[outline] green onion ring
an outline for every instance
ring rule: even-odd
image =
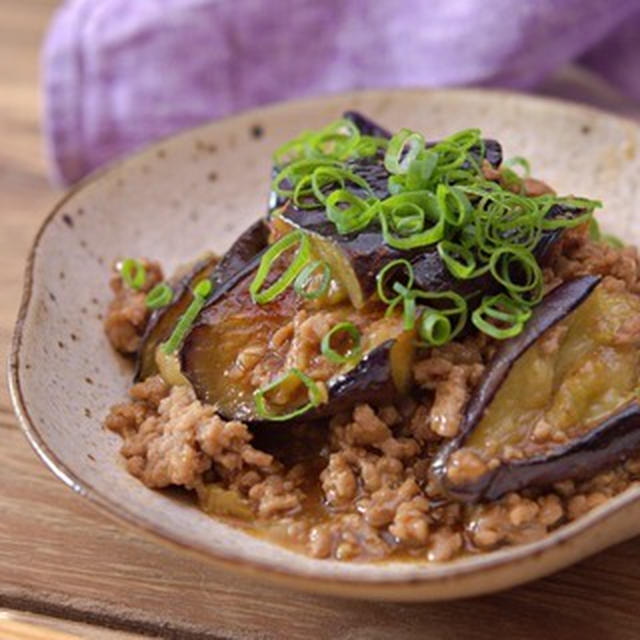
[[[424,148],[425,142],[422,135],[407,129],[401,129],[398,133],[391,138],[385,155],[384,164],[385,168],[392,174],[406,174],[410,165]]]
[[[421,300],[432,302],[436,302],[440,304],[448,302],[452,306],[434,309],[443,315],[449,317],[453,317],[457,316],[457,320],[451,332],[450,339],[454,339],[466,326],[468,318],[468,305],[465,299],[460,295],[452,291],[433,292],[414,289],[410,294],[415,297],[418,303]]]
[[[435,243],[442,239],[446,228],[444,214],[437,204],[435,196],[426,190],[417,192],[408,192],[390,197],[381,202],[381,208],[379,218],[385,243],[392,247],[402,250],[408,250],[430,245]],[[423,231],[404,237],[399,237],[391,232],[388,218],[390,213],[397,205],[413,202],[425,212],[425,220],[433,221],[433,225]]]
[[[347,362],[352,362],[360,357],[361,353],[361,336],[360,332],[354,324],[350,322],[340,322],[332,327],[323,337],[321,343],[321,352],[331,362],[337,364],[343,364]],[[331,347],[331,340],[334,335],[341,332],[346,332],[353,341],[353,345],[346,354],[340,354]]]
[[[331,271],[329,265],[325,262],[321,260],[315,260],[304,267],[297,276],[294,283],[294,290],[300,296],[311,300],[316,299],[325,294],[329,287],[331,276]],[[311,281],[313,274],[320,269],[322,270],[322,278],[319,286],[310,292],[307,288]]]
[[[344,118],[336,121],[328,125],[318,133],[307,139],[307,149],[310,156],[331,157],[340,160],[344,160],[354,153],[360,141],[361,134],[355,123],[348,119]]]
[[[531,312],[529,309],[513,307],[510,313],[508,309],[509,302],[507,296],[500,294],[496,296],[483,298],[481,305],[472,313],[472,322],[479,330],[488,335],[500,340],[509,338],[520,334],[524,327],[525,322],[529,319]],[[484,318],[484,316],[507,324],[507,327],[498,327]],[[508,311],[500,310],[501,307]]]
[[[388,145],[388,139],[365,135],[361,135],[360,141],[356,147],[353,155],[360,157],[369,157],[377,154],[379,149],[386,149]]]
[[[464,226],[469,217],[472,208],[471,204],[463,191],[455,187],[443,184],[439,184],[436,189],[436,196],[438,204],[444,213],[444,217],[447,223],[455,227],[460,227]]]
[[[329,159],[302,159],[295,161],[281,169],[272,181],[272,189],[281,197],[292,197],[296,186],[301,179],[310,174],[317,168],[321,166],[331,166],[340,168],[337,161]],[[291,188],[283,187],[282,183],[286,181],[290,182]]]
[[[390,175],[387,182],[387,188],[391,196],[392,195],[397,195],[401,193],[406,190],[406,177],[398,175]]]
[[[123,281],[130,288],[134,290],[139,290],[146,284],[146,270],[142,262],[139,260],[131,258],[127,258],[121,263],[119,271]]]
[[[414,191],[426,189],[437,165],[439,157],[437,152],[430,150],[423,150],[409,165],[406,177],[406,189],[410,191]]]
[[[409,236],[420,232],[424,229],[425,217],[425,211],[414,202],[401,202],[389,210],[388,216],[391,226],[396,232],[404,236]]]
[[[377,212],[376,203],[371,204],[360,198],[351,192],[345,189],[340,189],[331,193],[325,203],[327,218],[334,223],[339,233],[343,235],[359,231],[367,227],[375,216]],[[343,209],[342,205],[348,205]]]
[[[409,295],[405,295],[403,298],[403,326],[404,330],[411,330],[415,327],[416,313],[416,300],[414,296]]]
[[[468,248],[450,241],[442,240],[437,244],[437,250],[440,257],[452,275],[459,279],[467,279],[476,275],[476,260],[472,253]]]
[[[264,304],[270,302],[283,293],[294,280],[309,259],[310,251],[310,241],[306,233],[298,230],[291,232],[270,246],[263,255],[255,277],[249,288],[250,293],[253,303]],[[265,290],[260,291],[274,263],[281,254],[298,244],[298,248],[292,261],[281,276]]]
[[[145,299],[145,304],[149,309],[156,310],[164,307],[171,303],[173,296],[173,290],[167,283],[163,282],[158,284],[150,290]]]
[[[543,279],[541,269],[532,253],[520,247],[501,247],[492,254],[489,263],[491,275],[516,299],[523,302],[534,303],[541,300]],[[510,270],[515,264],[522,272],[525,280],[521,283],[515,282],[511,276]],[[521,294],[530,293],[533,297],[527,301]]]
[[[447,343],[451,338],[451,323],[448,317],[442,313],[432,309],[427,308],[422,313],[419,320],[418,329],[418,336],[429,346],[441,346]]]
[[[401,266],[406,270],[407,278],[405,285],[408,290],[412,288],[414,281],[414,274],[412,265],[406,259],[395,259],[386,264],[377,274],[376,277],[377,293],[381,301],[387,304],[392,304],[397,298],[392,299],[388,297],[384,287],[388,284],[385,280],[386,275],[391,271],[396,269]]]
[[[328,184],[339,183],[338,189],[342,190],[345,189],[347,182],[352,183],[363,189],[371,196],[373,196],[373,192],[367,181],[356,174],[347,170],[333,167],[318,167],[311,175],[311,186],[314,194],[320,203],[325,204],[329,195],[323,193],[322,188]],[[325,175],[325,181],[320,180]]]
[[[520,156],[516,156],[506,160],[503,165],[508,168],[513,170],[513,168],[517,166],[521,168],[523,171],[522,175],[518,175],[519,178],[526,178],[530,177],[531,173],[531,169],[530,164],[526,158]]]
[[[208,278],[199,282],[193,290],[193,299],[189,306],[179,319],[170,337],[162,346],[163,352],[169,355],[177,352],[184,338],[198,315],[204,306],[208,297],[213,289],[213,285]]]
[[[308,376],[296,368],[291,368],[290,370],[265,386],[255,391],[253,395],[256,412],[261,419],[272,421],[286,421],[302,415],[311,409],[327,401],[326,395],[316,383]],[[270,412],[267,407],[266,394],[276,388],[291,376],[296,376],[306,387],[308,391],[309,402],[287,414],[275,414]]]

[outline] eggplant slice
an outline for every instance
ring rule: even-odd
[[[148,322],[136,362],[135,381],[143,380],[158,372],[156,361],[156,349],[163,342],[168,339],[179,319],[193,299],[192,290],[195,285],[209,276],[215,290],[223,283],[228,282],[232,276],[240,271],[268,246],[268,226],[263,218],[255,222],[240,235],[220,260],[212,254],[197,262],[183,275],[177,278],[172,284],[174,294],[172,302],[167,306],[153,312]]]
[[[617,462],[640,447],[640,406],[637,397],[640,380],[640,349],[619,336],[640,312],[640,298],[630,293],[612,290],[593,276],[586,276],[561,285],[550,293],[536,309],[522,333],[502,344],[467,407],[459,435],[443,447],[434,460],[432,469],[446,495],[460,501],[495,500],[506,493],[527,487],[546,486],[568,478],[581,479]]]
[[[306,421],[345,410],[360,402],[387,402],[410,389],[414,344],[414,332],[404,330],[401,318],[384,318],[384,309],[381,305],[356,313],[349,303],[338,304],[318,312],[318,321],[328,327],[345,320],[360,326],[362,338],[362,356],[358,361],[344,364],[330,363],[318,348],[310,349],[301,344],[297,316],[314,321],[313,309],[300,312],[300,300],[291,287],[268,305],[253,305],[248,288],[254,278],[254,272],[246,268],[243,278],[222,285],[224,291],[213,298],[202,311],[196,324],[185,339],[180,354],[181,372],[193,387],[199,399],[214,405],[222,417],[252,422],[266,421],[256,412],[254,392],[295,366],[326,387],[327,402],[303,415]],[[274,401],[278,415],[288,414],[307,402],[306,388],[298,383],[279,391]]]
[[[292,227],[299,228],[309,233],[316,251],[330,266],[334,273],[339,273],[353,305],[360,309],[376,289],[376,275],[383,266],[393,260],[400,258],[406,259],[412,264],[417,288],[427,291],[453,291],[469,299],[470,310],[481,300],[480,292],[487,295],[497,292],[498,286],[490,274],[471,279],[461,280],[451,274],[442,260],[435,246],[423,247],[410,252],[397,250],[385,243],[381,228],[374,223],[361,232],[343,235],[339,234],[334,224],[328,220],[324,209],[301,209],[271,192],[270,197],[270,216],[275,212]],[[375,196],[382,200],[389,196],[388,186],[389,172],[385,169],[383,153],[378,155],[349,162],[346,166],[350,171],[366,180]],[[535,258],[543,267],[553,247],[561,237],[563,230],[548,230],[543,233],[534,251]],[[493,168],[498,168],[503,160],[500,142],[486,138],[482,150],[470,150],[479,160],[486,159]],[[343,116],[355,122],[362,134],[390,137],[387,131],[361,114],[347,111]],[[573,218],[583,214],[585,210],[556,204],[547,213],[548,220],[563,217]],[[367,194],[359,187],[352,185],[348,189],[356,196],[366,198]],[[273,167],[273,175],[277,175],[278,167]],[[432,141],[427,147],[437,144]]]

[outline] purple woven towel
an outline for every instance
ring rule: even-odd
[[[63,183],[73,182],[102,163],[144,143],[183,128],[245,108],[277,100],[353,88],[404,86],[491,85],[529,89],[563,63],[578,58],[640,101],[640,0],[339,0],[68,0],[55,16],[44,50],[45,125],[54,178]]]

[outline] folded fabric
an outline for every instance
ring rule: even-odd
[[[640,100],[640,38],[640,0],[402,0],[135,0],[68,0],[57,13],[48,34],[43,55],[46,136],[54,179],[70,184],[103,163],[160,136],[249,107],[283,99],[365,87],[476,85],[531,88],[565,62],[579,58]]]

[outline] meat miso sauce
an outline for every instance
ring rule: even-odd
[[[471,128],[434,142],[407,128],[392,134],[360,114],[349,112],[321,130],[305,132],[274,152],[269,213],[241,234],[223,257],[206,253],[168,278],[157,261],[131,256],[118,262],[111,283],[113,294],[104,329],[114,348],[135,360],[135,378],[127,401],[112,408],[104,425],[122,436],[122,454],[129,472],[150,488],[182,487],[193,495],[204,512],[315,558],[372,561],[392,558],[439,562],[540,539],[640,480],[640,267],[636,249],[600,232],[593,212],[602,204],[583,197],[557,195],[548,185],[531,177],[525,158],[503,161],[501,145]]]

